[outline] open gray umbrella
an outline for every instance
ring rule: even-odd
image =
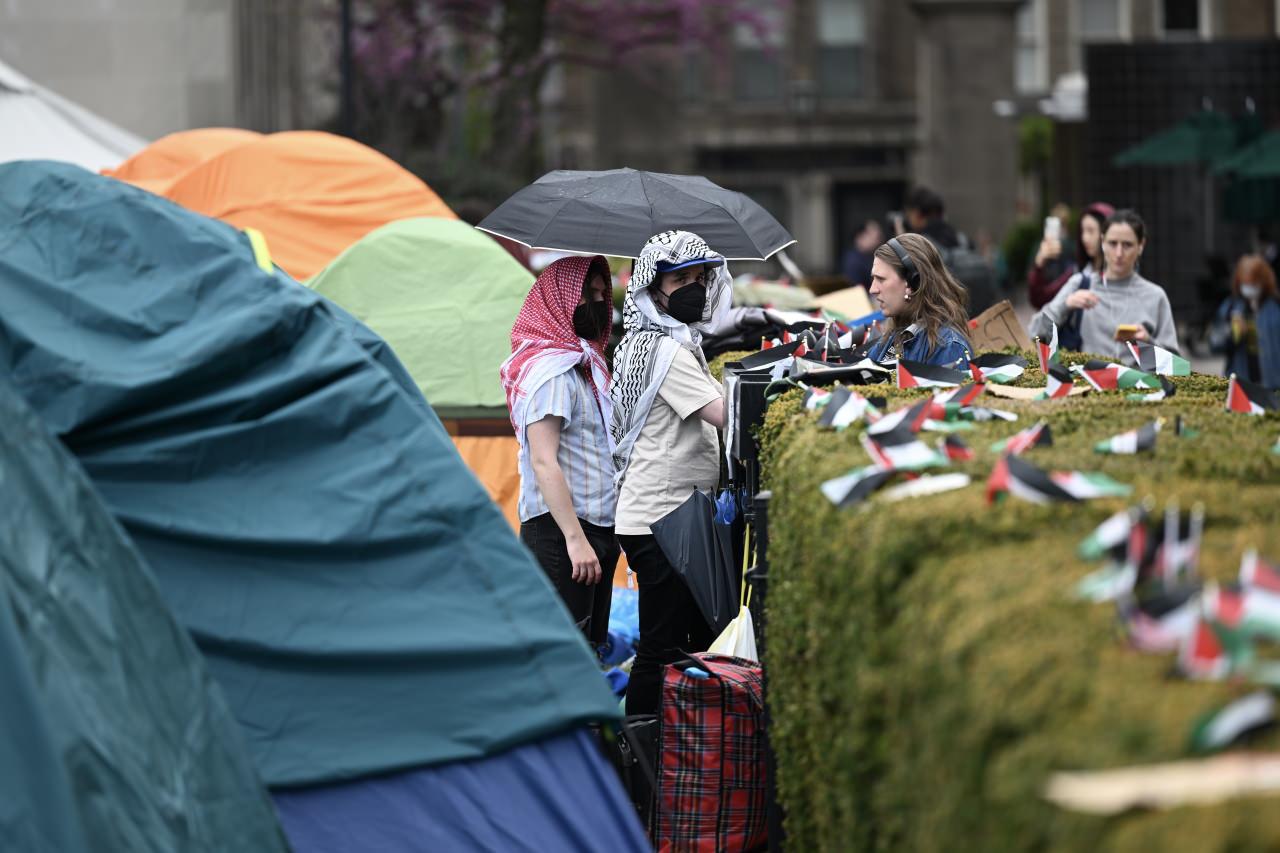
[[[540,249],[636,257],[650,236],[666,230],[687,230],[700,235],[710,247],[730,260],[765,260],[796,240],[762,207],[744,194],[725,189],[703,177],[667,174],[624,168],[605,171],[553,171],[513,195],[477,225],[479,229]]]

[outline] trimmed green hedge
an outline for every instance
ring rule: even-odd
[[[985,503],[985,481],[995,460],[990,444],[1045,417],[1055,444],[1027,451],[1026,459],[1046,469],[1100,470],[1134,487],[1133,499],[1203,501],[1207,510],[1202,573],[1233,579],[1246,546],[1280,559],[1280,457],[1270,451],[1280,433],[1280,417],[1225,413],[1226,380],[1199,375],[1175,380],[1177,395],[1160,403],[1132,402],[1115,392],[1037,403],[984,397],[985,404],[1020,413],[1019,422],[982,424],[960,436],[976,450],[975,460],[954,466],[975,480],[964,490],[888,504],[873,499],[861,506],[838,511],[818,491],[822,481],[868,463],[856,425],[843,433],[820,430],[793,391],[771,404],[761,435],[765,484],[772,489],[768,658],[780,797],[787,811],[788,850],[1247,850],[1280,848],[1280,803],[1271,798],[1105,819],[1065,812],[1039,796],[1054,770],[1097,769],[1182,758],[1194,719],[1248,690],[1247,685],[1186,682],[1171,673],[1173,658],[1130,651],[1118,633],[1114,607],[1073,601],[1071,587],[1096,566],[1077,559],[1076,547],[1095,525],[1130,501],[1108,500],[1041,506],[1009,498],[991,507]],[[1158,416],[1168,419],[1153,453],[1113,457],[1093,452],[1094,443]],[[866,392],[887,395],[892,409],[927,392],[877,387]],[[1177,414],[1201,433],[1194,438],[1175,437],[1172,422]],[[1042,387],[1043,376],[1032,368],[1018,384]]]

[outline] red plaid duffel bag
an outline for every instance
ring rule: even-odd
[[[654,839],[658,851],[745,851],[763,848],[767,842],[766,809],[766,756],[761,666],[745,659],[708,653],[690,656],[690,661],[666,667],[663,683]],[[696,665],[711,675],[702,679],[685,673],[685,669]]]

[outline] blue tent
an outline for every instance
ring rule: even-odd
[[[269,786],[298,790],[394,774],[412,782],[426,768],[485,767],[530,745],[562,742],[577,751],[582,725],[618,716],[591,654],[540,570],[459,458],[445,432],[393,356],[366,328],[283,274],[259,268],[244,234],[135,188],[58,164],[30,162],[0,166],[0,369],[75,457],[150,565],[168,605],[195,640],[248,740],[258,771]],[[576,793],[574,810],[555,819],[581,828],[594,787],[560,776]],[[620,836],[644,844],[629,813]],[[611,780],[605,799],[620,795]]]

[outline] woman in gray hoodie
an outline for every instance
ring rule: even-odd
[[[1131,362],[1132,358],[1124,343],[1125,335],[1116,336],[1120,326],[1137,327],[1126,337],[1136,340],[1147,340],[1174,353],[1180,350],[1168,297],[1160,286],[1142,277],[1137,271],[1138,261],[1145,246],[1145,224],[1133,210],[1120,210],[1110,216],[1103,227],[1102,248],[1105,264],[1103,274],[1072,278],[1033,319],[1032,328],[1043,340],[1052,337],[1052,325],[1063,325],[1074,311],[1081,312],[1080,327],[1082,351]]]

